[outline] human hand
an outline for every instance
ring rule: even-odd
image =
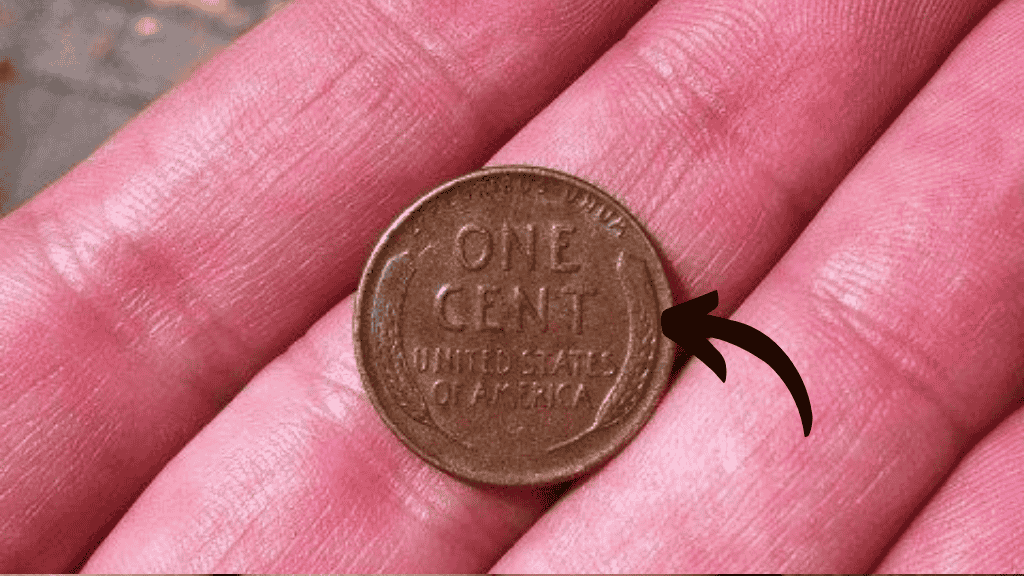
[[[1024,418],[1019,411],[1024,325],[1024,200],[1021,193],[1024,46],[1014,40],[1024,18],[1024,1],[1006,1],[981,20],[994,1],[662,1],[609,50],[609,44],[649,7],[641,0],[583,4],[539,0],[477,6],[297,0],[151,107],[63,180],[0,223],[0,393],[3,399],[0,481],[0,567],[7,571],[67,571],[89,556],[87,571],[665,571],[1007,571],[1020,566],[1024,485],[1015,475]],[[731,376],[725,384],[694,362],[681,372],[649,424],[622,453],[555,503],[551,491],[474,487],[421,462],[383,425],[363,393],[352,355],[350,293],[376,235],[398,211],[435,183],[477,167],[496,151],[489,163],[547,165],[587,178],[615,194],[640,218],[662,250],[678,301],[718,289],[720,309],[772,336],[800,369],[814,408],[814,432],[804,439],[790,395],[770,370],[746,353],[722,344]]]

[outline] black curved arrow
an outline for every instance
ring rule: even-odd
[[[793,396],[801,418],[805,437],[809,435],[812,423],[812,412],[809,398],[801,376],[786,353],[770,338],[753,327],[728,319],[707,315],[718,306],[718,291],[713,291],[667,309],[661,315],[662,333],[702,361],[725,383],[726,377],[726,364],[722,355],[706,338],[715,338],[729,342],[748,351],[769,365],[781,378]]]

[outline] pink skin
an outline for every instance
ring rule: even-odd
[[[1022,441],[1024,437],[1024,409],[1019,408],[972,450],[927,504],[877,568],[882,573],[943,573],[998,571],[1020,573],[1024,568],[1024,556],[1021,552],[1021,543],[1024,539],[1024,482],[1020,477],[1024,464]]]
[[[803,439],[794,405],[777,377],[754,357],[731,346],[721,346],[732,376],[724,385],[704,366],[690,364],[637,440],[578,491],[559,501],[494,567],[495,572],[584,571],[864,572],[872,569],[909,519],[980,436],[1019,403],[1024,353],[1024,197],[1020,192],[1024,170],[1024,110],[1017,96],[1024,88],[1024,44],[1010,41],[1024,21],[1024,1],[1001,5],[969,36],[832,196],[802,235],[732,317],[769,333],[799,366],[812,398],[815,422],[810,438]],[[1018,545],[993,552],[1001,572],[1022,564],[1024,552]],[[1007,481],[1020,485],[1020,478],[990,460]],[[947,572],[950,567],[934,562],[923,568]],[[965,562],[951,569],[975,571],[977,565]],[[957,533],[959,524],[943,524],[942,530]]]
[[[381,2],[305,0],[285,8],[151,107],[61,182],[0,223],[0,553],[0,571],[67,571],[79,565],[162,466],[256,373],[353,288],[375,238],[397,211],[431,186],[476,167],[578,75],[651,4],[645,0],[617,2],[541,0],[475,7],[425,1],[387,7]]]
[[[6,399],[0,435],[0,566],[6,570],[71,570],[130,504],[131,508],[84,568],[90,571],[484,571],[510,547],[495,570],[865,571],[874,565],[916,511],[979,435],[999,421],[1019,392],[1024,227],[1018,180],[1022,51],[1008,38],[1024,19],[1024,2],[1002,5],[972,34],[839,189],[777,267],[776,262],[866,148],[993,2],[771,2],[665,0],[499,152],[492,163],[530,162],[568,170],[611,188],[644,220],[661,245],[679,299],[719,289],[721,309],[775,337],[802,371],[815,411],[815,430],[804,440],[792,400],[770,370],[745,353],[718,343],[730,366],[726,385],[699,364],[686,368],[650,424],[622,454],[536,521],[552,502],[543,491],[470,488],[413,457],[380,423],[362,392],[351,354],[350,298],[333,308],[300,338],[310,323],[350,290],[376,233],[410,198],[439,180],[474,167],[590,63],[645,7],[641,2],[580,6],[538,1],[443,9],[300,1],[249,35],[148,111],[59,184],[0,224],[0,394]],[[197,432],[254,373],[256,378],[205,428]]]

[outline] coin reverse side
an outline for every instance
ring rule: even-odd
[[[417,454],[444,471],[471,481],[507,485],[551,484],[576,477],[601,463],[623,447],[649,418],[667,383],[675,345],[660,332],[660,312],[673,304],[661,262],[637,221],[618,202],[592,184],[561,172],[537,167],[511,166],[482,169],[444,184],[418,200],[394,222],[379,241],[361,278],[354,322],[356,356],[365,389],[384,422]]]

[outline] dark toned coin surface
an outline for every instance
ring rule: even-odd
[[[379,241],[361,278],[355,312],[355,350],[364,385],[382,419],[412,450],[436,466],[464,479],[491,484],[533,485],[557,483],[587,472],[622,448],[649,418],[668,380],[674,346],[660,331],[660,312],[672,305],[670,290],[659,259],[638,222],[611,196],[583,180],[547,168],[514,166],[483,169],[447,183],[419,199],[394,222]]]

